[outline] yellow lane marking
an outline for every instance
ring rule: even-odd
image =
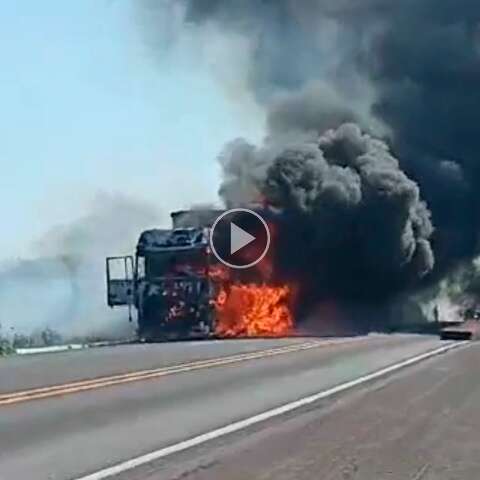
[[[352,342],[359,339],[313,341],[300,344],[274,348],[250,353],[245,353],[205,360],[190,362],[177,365],[108,376],[86,380],[82,380],[64,384],[37,388],[22,391],[0,394],[0,406],[9,405],[27,401],[35,400],[75,393],[148,379],[157,378],[180,373],[226,365],[300,351],[331,345],[337,345]]]

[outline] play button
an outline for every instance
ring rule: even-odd
[[[226,211],[217,218],[212,227],[210,233],[210,242],[211,250],[219,261],[232,268],[243,269],[252,267],[262,260],[267,253],[270,243],[270,233],[266,222],[258,213],[252,210],[241,208],[237,208]]]
[[[233,222],[231,222],[230,227],[230,254],[234,254],[242,248],[254,241],[256,237],[250,234],[237,225]]]

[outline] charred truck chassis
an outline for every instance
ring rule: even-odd
[[[106,261],[107,287],[107,302],[110,307],[127,306],[131,317],[132,307],[137,311],[138,335],[142,341],[156,341],[192,338],[207,338],[215,334],[215,318],[213,300],[216,296],[215,285],[210,278],[209,269],[216,261],[209,249],[209,228],[220,212],[213,209],[199,216],[197,212],[184,211],[172,213],[173,229],[169,230],[154,229],[143,232],[139,238],[135,256],[109,257]]]

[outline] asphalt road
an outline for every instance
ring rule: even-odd
[[[164,448],[342,383],[439,347],[441,343],[436,337],[400,335],[376,336],[319,344],[315,348],[175,374],[165,377],[0,407],[0,479],[75,479],[144,454]],[[474,346],[444,354],[375,381],[287,414],[120,474],[117,479],[264,479],[323,478],[330,479],[478,478],[480,453],[480,384],[475,380],[480,351]],[[152,368],[289,344],[301,344],[305,338],[254,342],[195,342],[164,345],[134,345],[84,352],[44,356],[26,360],[16,358],[0,362],[0,385],[3,392],[147,368]]]
[[[254,352],[282,345],[294,345],[304,343],[308,338],[291,338],[281,340],[273,339],[210,341],[201,341],[179,342],[156,344],[131,344],[63,352],[52,354],[45,354],[22,356],[11,356],[0,359],[0,393],[8,392],[28,388],[32,388],[78,380],[167,366],[192,361],[209,359],[227,355]]]

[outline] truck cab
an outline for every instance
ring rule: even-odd
[[[107,302],[110,307],[127,306],[130,312],[135,309],[137,313],[138,333],[140,339],[146,341],[155,341],[210,337],[215,332],[213,309],[211,302],[214,287],[209,276],[209,270],[212,259],[208,242],[209,230],[204,227],[184,227],[167,230],[155,229],[144,231],[140,236],[137,246],[135,256],[115,257],[107,257]]]

